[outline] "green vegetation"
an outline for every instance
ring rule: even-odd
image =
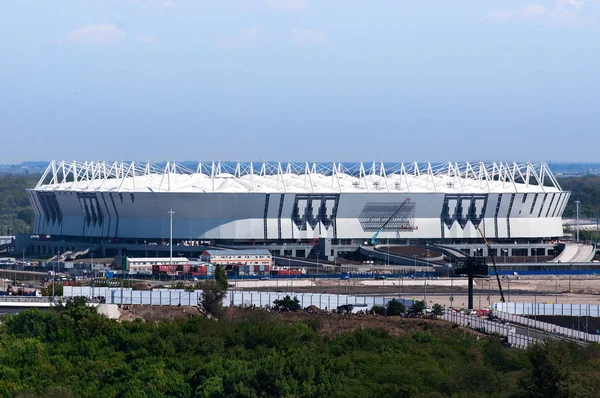
[[[441,316],[444,314],[444,308],[439,304],[437,303],[432,306],[432,315],[436,317]]]
[[[600,176],[594,175],[587,175],[589,176],[561,178],[558,181],[563,190],[572,192],[569,202],[566,207],[564,213],[565,217],[574,217],[576,213],[576,208],[575,201],[580,199],[580,213],[582,217],[600,217]]]
[[[387,303],[387,315],[390,316],[398,316],[403,314],[406,312],[406,308],[404,304],[396,299],[393,299]]]
[[[238,323],[223,319],[218,322],[198,317],[180,321],[146,322],[116,322],[99,315],[80,301],[74,301],[55,311],[29,310],[17,315],[5,315],[0,330],[0,395],[20,397],[54,396],[59,397],[230,397],[474,397],[593,397],[600,388],[597,370],[600,359],[600,347],[550,343],[527,350],[513,350],[503,347],[497,338],[474,339],[470,334],[436,321],[396,319],[382,320],[381,325],[393,322],[406,330],[399,337],[393,337],[380,330],[360,330],[342,333],[323,334],[318,322],[287,321],[261,311],[246,311]],[[349,321],[348,317],[306,316],[306,320]]]
[[[409,310],[409,313],[415,315],[421,315],[425,312],[426,306],[425,301],[421,300],[422,301],[415,301]]]
[[[374,314],[381,315],[385,315],[387,311],[386,307],[384,306],[375,305],[371,307],[371,313]]]
[[[284,298],[275,300],[273,301],[274,309],[277,311],[290,311],[294,312],[301,309],[300,302],[296,296],[292,299],[288,294]]]
[[[35,187],[40,177],[37,175],[0,175],[0,234],[9,233],[24,233],[33,229],[34,213],[29,202],[26,189]]]

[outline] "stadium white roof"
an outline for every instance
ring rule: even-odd
[[[161,164],[129,162],[58,162],[52,161],[34,190],[41,191],[115,192],[240,193],[374,193],[460,193],[561,192],[561,188],[546,164],[481,162],[475,163],[395,163],[289,163],[269,162],[253,163],[199,162],[195,169],[171,161]]]

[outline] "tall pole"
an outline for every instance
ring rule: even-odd
[[[171,208],[169,212],[168,212],[170,216],[170,245],[169,243],[170,249],[170,258],[169,262],[171,273],[172,271],[172,267],[173,247],[173,243],[172,239],[173,235],[173,214],[175,214],[175,213]]]
[[[579,233],[580,229],[579,222],[579,212],[580,200],[576,200],[575,202],[576,206],[576,241],[579,242]]]
[[[416,272],[417,268],[417,255],[413,255],[414,259],[414,274],[416,274],[417,270]]]
[[[427,289],[426,291],[427,285],[427,278],[424,274],[424,295],[425,309],[427,309]]]

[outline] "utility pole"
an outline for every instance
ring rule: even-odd
[[[170,258],[169,262],[170,268],[169,266],[171,273],[172,271],[172,267],[173,247],[173,243],[172,239],[173,235],[173,214],[175,214],[175,213],[171,208],[169,212],[168,212],[170,216],[170,244],[169,242],[170,250]]]
[[[576,241],[579,242],[579,233],[580,229],[579,222],[579,214],[580,200],[576,200],[575,202],[576,206]]]

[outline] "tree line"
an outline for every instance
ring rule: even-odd
[[[527,350],[506,349],[497,337],[476,339],[470,332],[436,321],[395,319],[405,330],[404,334],[394,337],[382,330],[366,329],[343,333],[327,332],[316,322],[305,322],[270,316],[265,311],[246,311],[240,320],[229,320],[225,317],[218,321],[197,317],[181,321],[146,322],[140,319],[132,322],[117,322],[100,315],[80,300],[73,300],[54,310],[29,310],[20,314],[3,316],[0,330],[0,395],[22,397],[161,397],[439,397],[448,396],[527,397],[593,397],[600,388],[597,366],[600,360],[600,348],[596,345],[583,346],[553,342],[534,346]]]

